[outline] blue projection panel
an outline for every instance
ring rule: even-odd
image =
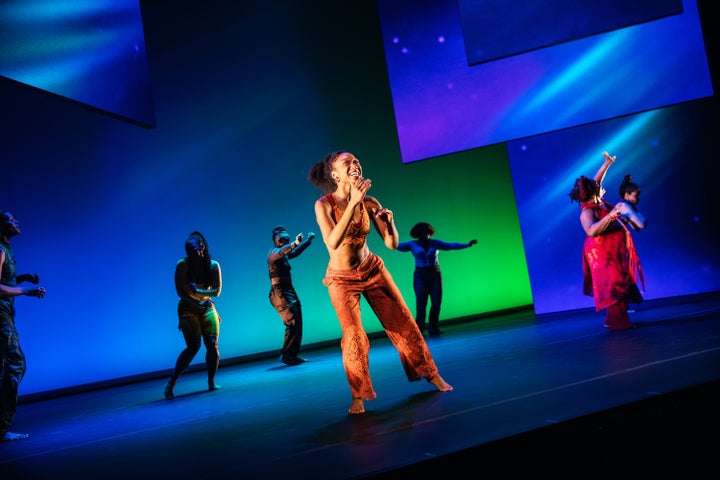
[[[458,4],[468,63],[472,65],[553,45],[673,15],[682,13],[682,0],[513,0],[458,0]]]
[[[711,96],[713,92],[696,1],[684,0],[681,14],[473,66],[468,66],[457,3],[453,0],[378,0],[380,18],[402,160],[406,163],[539,134]]]
[[[139,0],[4,0],[0,7],[0,75],[15,81],[65,97],[146,127],[155,127],[155,116],[150,84]]]

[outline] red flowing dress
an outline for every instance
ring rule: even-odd
[[[593,297],[596,311],[608,308],[604,326],[612,330],[624,330],[633,327],[627,311],[629,301],[637,303],[642,300],[636,285],[639,279],[645,286],[640,262],[630,232],[624,224],[619,220],[610,224],[603,233],[595,237],[587,236],[583,246],[583,294]],[[603,204],[585,202],[581,204],[581,209],[594,208],[597,221],[609,214],[612,205],[603,200]]]

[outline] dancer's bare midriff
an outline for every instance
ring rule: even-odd
[[[328,266],[335,270],[351,270],[356,268],[364,262],[370,254],[370,251],[366,243],[359,244],[347,243],[343,243],[338,249],[329,252],[330,256]]]

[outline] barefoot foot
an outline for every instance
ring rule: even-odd
[[[439,391],[443,392],[452,391],[453,387],[449,384],[438,374],[427,381],[435,386]]]
[[[208,385],[208,390],[211,391],[218,390],[222,388],[220,385],[214,383]]]
[[[360,414],[365,412],[364,403],[363,399],[361,398],[357,398],[353,397],[351,405],[347,412],[350,414]]]
[[[0,442],[7,442],[19,440],[24,439],[29,437],[29,434],[21,433],[6,432],[4,436],[0,440]]]

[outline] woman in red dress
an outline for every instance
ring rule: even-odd
[[[633,223],[645,225],[633,208],[622,202],[614,206],[604,199],[605,190],[602,183],[608,168],[614,162],[616,157],[603,152],[604,162],[592,179],[582,176],[577,179],[569,196],[571,200],[581,204],[580,222],[587,236],[583,246],[583,272],[584,276],[583,293],[594,297],[596,311],[607,309],[604,326],[611,330],[625,330],[636,327],[630,321],[628,313],[628,303],[639,303],[642,299],[636,286],[638,279],[644,282],[638,256],[634,246],[630,232],[621,218],[625,218]]]

